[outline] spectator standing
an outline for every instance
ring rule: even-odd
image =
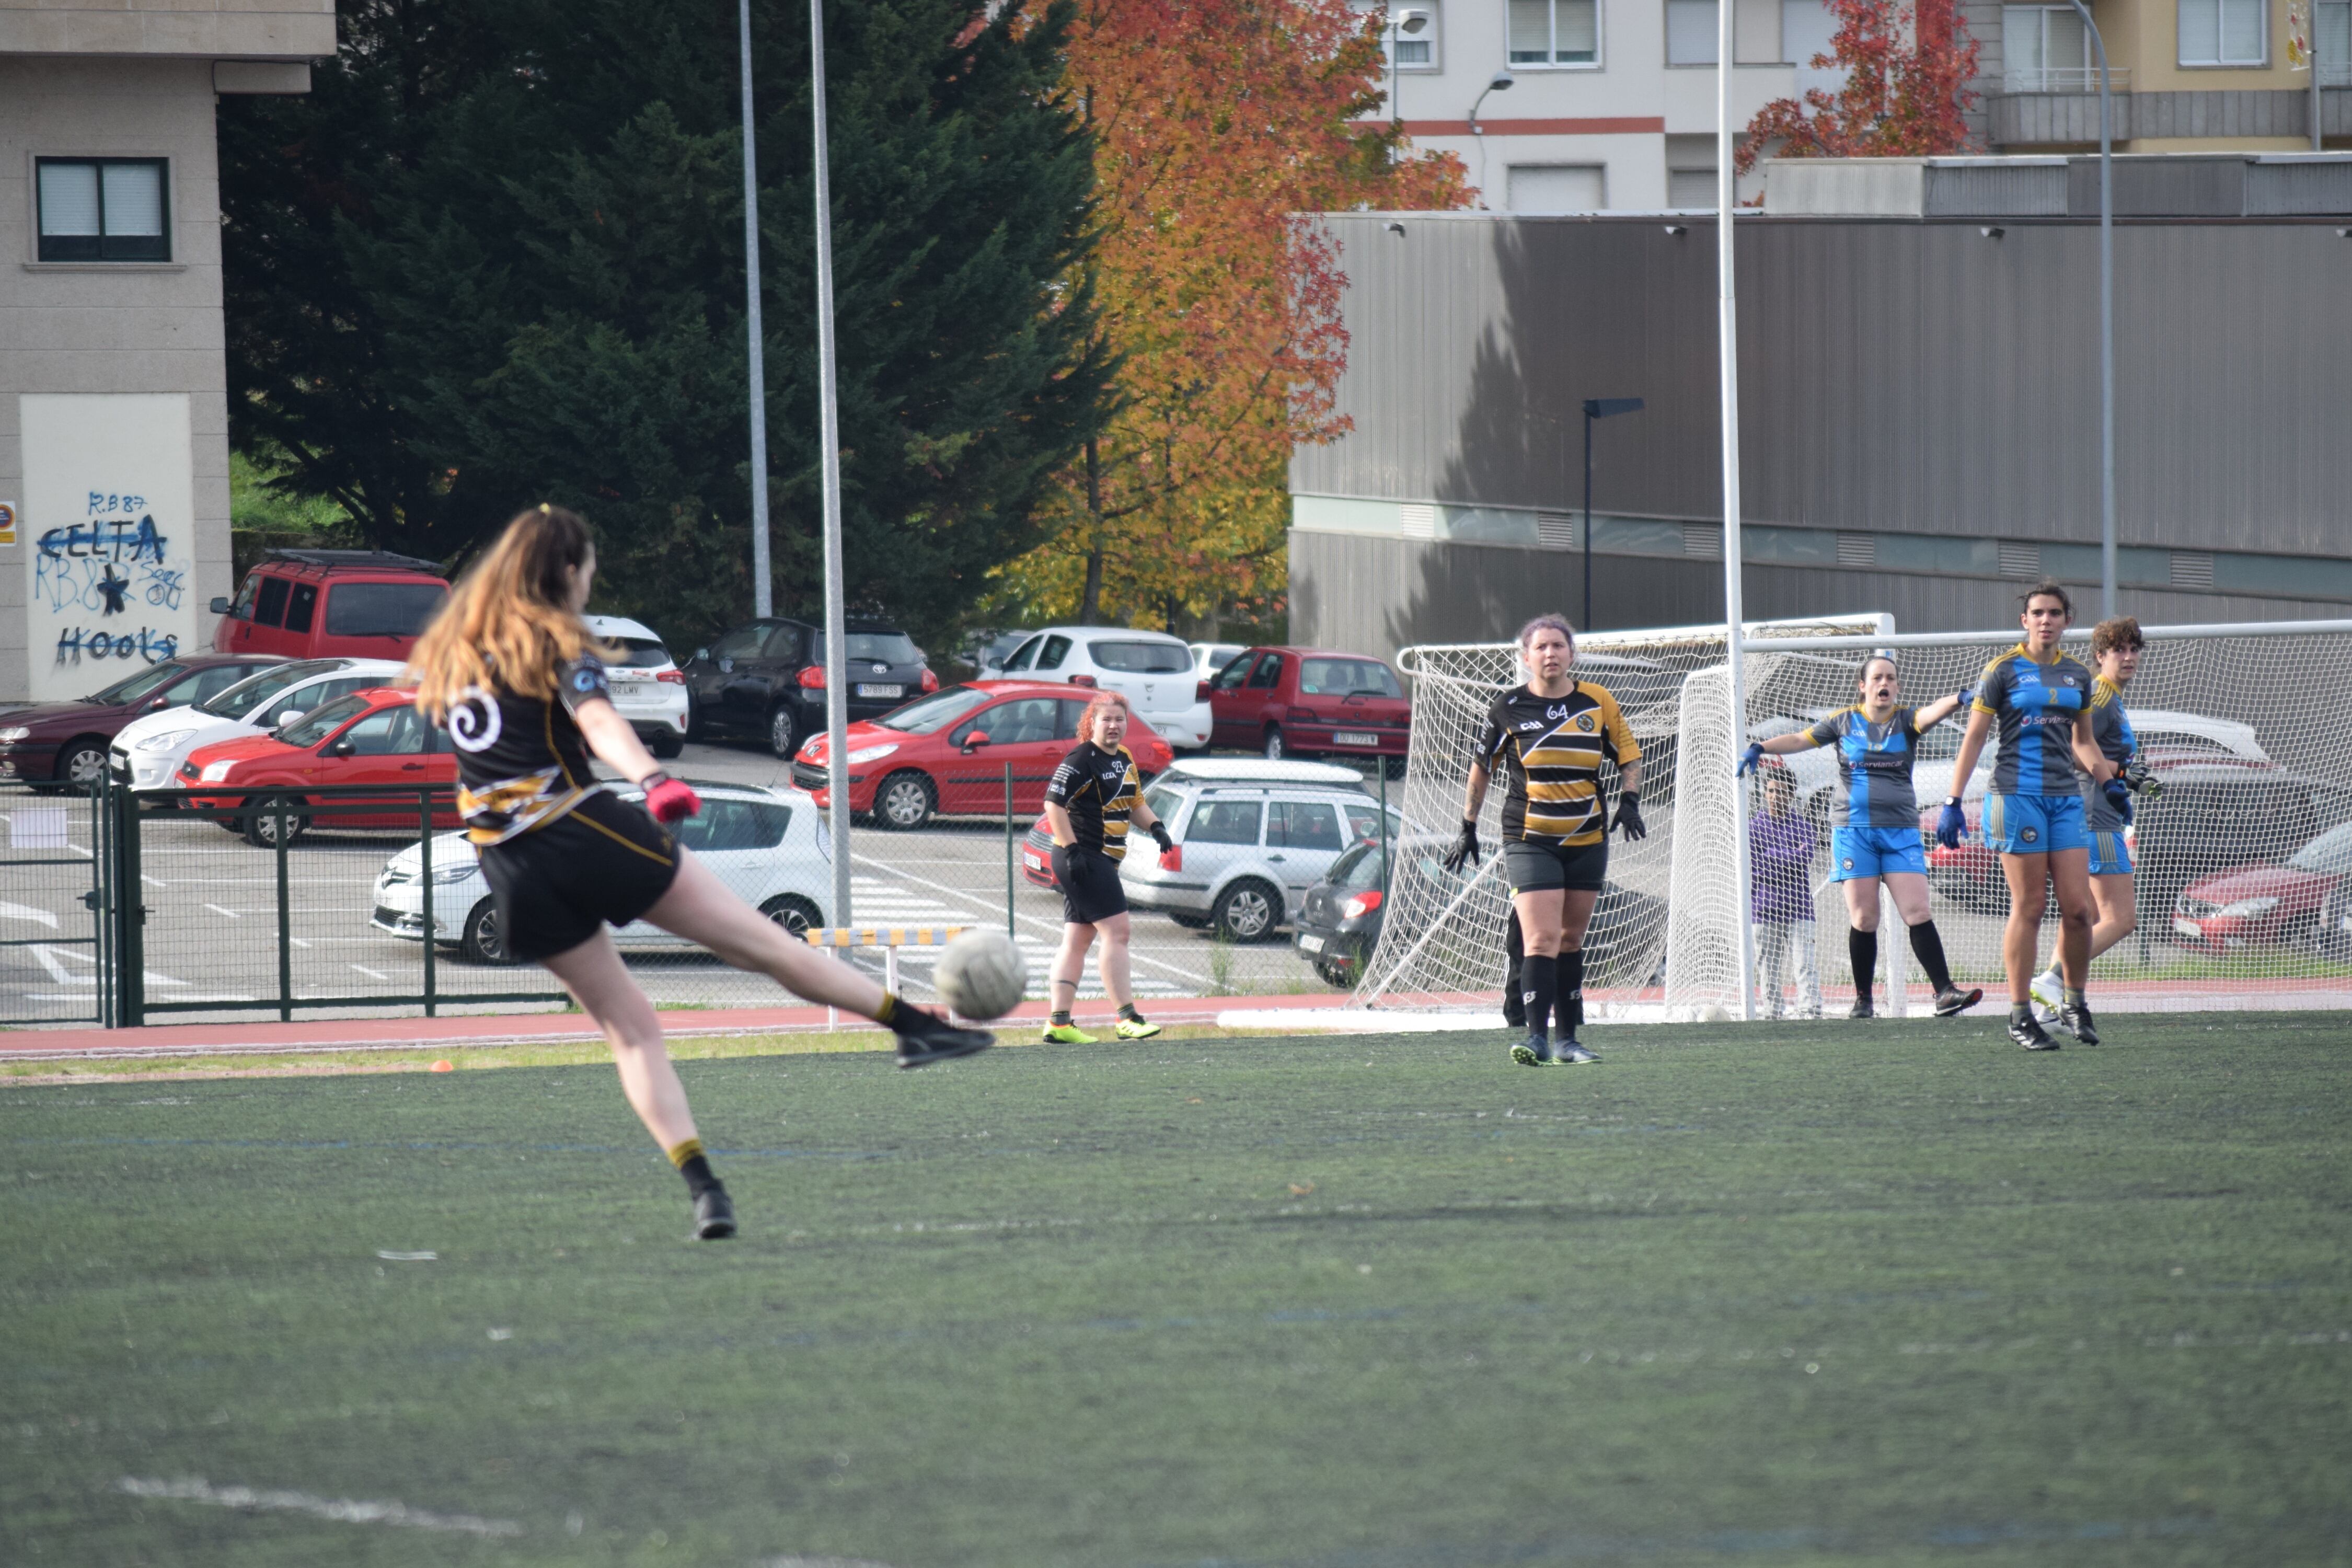
[[[1755,934],[1759,1005],[1773,1019],[1784,1016],[1784,971],[1793,963],[1798,1016],[1819,1019],[1822,1013],[1816,952],[1816,925],[1811,868],[1819,845],[1813,826],[1795,810],[1795,783],[1785,768],[1777,763],[1762,771],[1765,807],[1751,817],[1748,827],[1751,876],[1751,917]]]

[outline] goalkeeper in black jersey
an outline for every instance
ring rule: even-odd
[[[1475,823],[1491,780],[1499,771],[1507,790],[1501,832],[1513,906],[1525,949],[1519,988],[1528,1037],[1511,1049],[1512,1059],[1523,1065],[1586,1063],[1599,1059],[1576,1038],[1582,1017],[1582,942],[1606,879],[1610,822],[1603,795],[1603,764],[1616,769],[1618,791],[1617,826],[1631,839],[1647,836],[1639,807],[1640,750],[1614,699],[1603,686],[1573,679],[1573,633],[1563,617],[1544,615],[1522,628],[1517,643],[1530,681],[1497,696],[1474,752],[1460,836],[1445,862],[1453,872],[1476,863],[1481,853]],[[1555,1013],[1561,1031],[1556,1047],[1549,1034]]]

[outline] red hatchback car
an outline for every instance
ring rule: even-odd
[[[1017,680],[980,680],[953,686],[847,728],[851,808],[892,829],[916,829],[937,814],[1004,816],[1005,768],[1011,764],[1015,816],[1040,810],[1045,789],[1060,760],[1076,744],[1077,722],[1091,696],[1066,685]],[[828,738],[820,732],[804,742],[793,761],[793,784],[812,793],[820,807],[829,806]],[[1167,768],[1173,760],[1171,745],[1138,717],[1132,717],[1125,743],[1146,779]]]
[[[416,710],[411,690],[373,688],[336,699],[273,734],[241,738],[195,749],[179,771],[183,788],[226,785],[243,790],[274,786],[432,785],[454,786],[457,763],[441,730]],[[419,823],[418,797],[412,793],[385,795],[379,812],[369,795],[336,795],[311,804],[334,806],[333,814],[319,816],[290,809],[283,818],[289,845],[313,826],[341,829],[415,831]],[[274,810],[252,809],[243,794],[190,798],[191,809],[211,813],[257,846],[275,847],[280,818]],[[453,799],[436,802],[432,821],[437,828],[457,826]],[[299,795],[289,804],[297,808],[306,803]]]
[[[1213,712],[1213,746],[1254,750],[1269,758],[1382,758],[1390,777],[1402,777],[1408,747],[1411,709],[1398,677],[1386,663],[1364,656],[1323,649],[1276,647],[1250,648],[1229,661],[1213,679],[1201,685]]]
[[[2175,900],[2170,924],[2175,936],[2191,949],[2215,956],[2249,946],[2276,946],[2321,938],[2322,913],[2337,887],[2352,870],[2352,822],[2328,828],[2280,863],[2242,867],[2190,883]]]

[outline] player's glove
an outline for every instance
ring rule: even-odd
[[[1148,830],[1162,855],[1175,848],[1174,843],[1166,826],[1164,822],[1155,820]]]
[[[2144,799],[2152,801],[2159,797],[2163,791],[2163,784],[2146,762],[2136,758],[2125,768],[2121,779],[2131,791]]]
[[[1976,688],[1965,688],[1955,693],[1957,704],[1960,710],[1967,710],[1973,705],[1976,696]]]
[[[1626,789],[1620,794],[1617,824],[1630,842],[1646,838],[1647,829],[1640,810],[1640,798],[1637,792]]]
[[[1948,849],[1958,849],[1966,832],[1966,818],[1958,797],[1948,797],[1939,814],[1935,832],[1937,842]]]
[[[1467,866],[1476,866],[1482,858],[1475,819],[1465,819],[1455,842],[1444,859],[1444,868],[1451,874],[1458,874]]]
[[[2134,815],[2133,796],[2129,786],[2121,776],[2108,780],[2101,786],[2107,801],[2126,826],[2132,823]]]
[[[689,786],[657,770],[639,782],[645,792],[645,805],[649,814],[664,825],[672,825],[698,814],[702,803],[698,794]]]
[[[1764,755],[1764,749],[1761,743],[1751,743],[1747,749],[1736,769],[1736,776],[1745,776],[1758,769]]]

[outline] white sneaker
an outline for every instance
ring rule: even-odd
[[[2035,975],[2029,984],[2029,998],[2037,1008],[2037,1016],[2044,1012],[2054,1014],[2063,1002],[2063,978],[2059,971],[2053,969]]]

